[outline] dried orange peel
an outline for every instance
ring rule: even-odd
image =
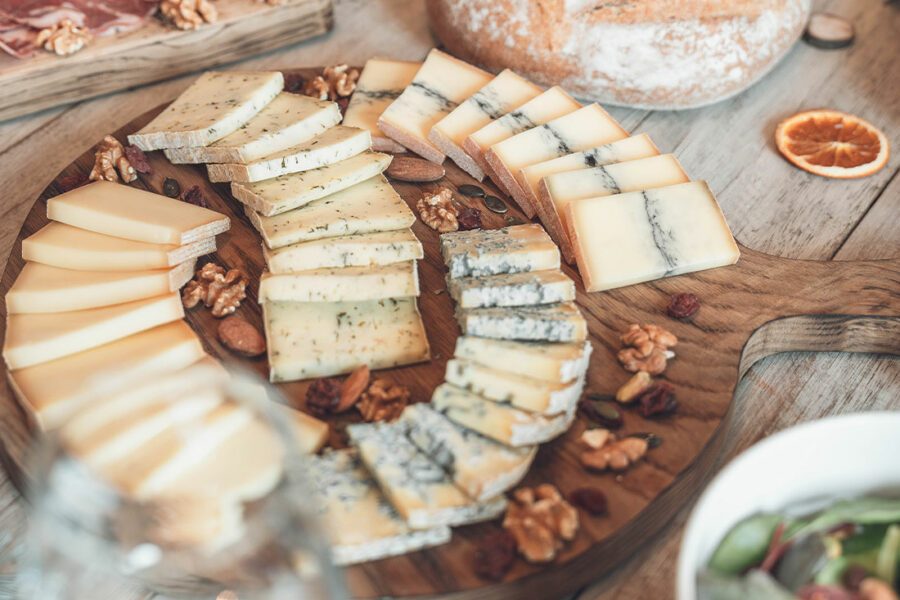
[[[778,149],[791,163],[802,169],[820,176],[843,179],[864,177],[875,173],[885,166],[889,158],[889,142],[883,133],[867,121],[850,114],[829,110],[816,110],[796,114],[778,125],[775,136]]]

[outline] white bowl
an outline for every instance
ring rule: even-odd
[[[801,512],[819,509],[839,499],[880,492],[896,496],[900,491],[900,412],[869,412],[832,417],[799,425],[770,436],[743,452],[716,476],[701,496],[688,521],[679,554],[677,574],[677,600],[696,600],[696,577],[724,536],[737,522],[755,513],[779,511],[789,508]]]

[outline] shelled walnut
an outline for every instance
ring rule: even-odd
[[[674,358],[674,353],[668,350],[678,344],[677,337],[661,327],[654,325],[644,325],[632,324],[629,328],[621,337],[621,341],[626,347],[619,351],[618,359],[625,369],[631,372],[645,371],[652,375],[659,375],[665,370],[668,358]]]
[[[95,154],[95,163],[89,175],[90,181],[103,180],[116,182],[120,179],[126,183],[134,181],[137,177],[136,171],[126,156],[124,147],[115,137],[108,135],[98,144]]]
[[[212,263],[206,263],[197,273],[194,279],[186,285],[182,294],[182,300],[185,308],[192,308],[202,301],[215,317],[222,317],[234,313],[246,295],[247,279],[243,272],[238,269],[231,269],[226,272],[224,268]]]
[[[442,188],[436,193],[427,193],[417,201],[417,208],[421,220],[432,229],[442,233],[457,231],[459,226],[457,218],[459,212],[453,203],[453,191],[447,188]]]
[[[92,39],[90,32],[85,28],[77,25],[69,19],[63,19],[51,27],[41,30],[37,35],[35,43],[43,48],[60,56],[67,56],[79,51]]]
[[[372,381],[356,402],[356,406],[365,421],[369,422],[382,421],[392,421],[398,418],[409,403],[410,397],[410,390],[404,386],[393,383],[385,379],[378,378]]]
[[[327,67],[323,70],[322,74],[311,79],[306,82],[303,89],[303,94],[322,100],[334,100],[350,96],[356,88],[356,84],[360,74],[358,70],[350,68],[346,63]]]
[[[215,22],[218,17],[217,10],[209,0],[162,0],[160,7],[160,13],[175,27],[182,30],[193,30],[199,28],[202,24]]]
[[[581,454],[580,458],[582,465],[590,469],[599,470],[605,470],[609,469],[619,471],[624,470],[644,456],[648,450],[648,443],[646,439],[635,437],[627,437],[619,439],[609,431],[601,429],[587,430],[582,436],[582,442],[589,448]]]
[[[553,560],[566,541],[572,540],[577,532],[579,525],[577,510],[562,497],[557,488],[550,484],[542,484],[533,489],[525,487],[517,489],[514,493],[502,525],[515,539],[518,550],[529,562],[548,562]]]

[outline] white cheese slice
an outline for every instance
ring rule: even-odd
[[[229,218],[220,213],[185,202],[142,190],[126,185],[103,181],[97,181],[47,200],[47,217],[52,220],[97,233],[142,242],[183,245],[208,238],[228,230],[230,226]]]
[[[436,49],[432,49],[411,83],[396,100],[385,109],[378,121],[378,128],[390,138],[427,159],[437,163],[443,162],[445,156],[428,138],[431,128],[454,109],[461,102],[468,98],[491,80],[492,76],[486,72]]]
[[[329,432],[329,424],[301,411],[276,402],[272,402],[273,410],[277,416],[288,422],[299,451],[303,454],[315,454],[325,445]]]
[[[346,373],[364,364],[373,369],[388,368],[430,360],[430,352],[424,326],[413,297],[362,302],[314,303],[288,302],[264,302],[263,307],[271,381],[292,381]]]
[[[341,121],[340,109],[336,103],[323,101],[302,95],[282,92],[253,118],[233,133],[207,146],[171,148],[164,151],[167,158],[174,164],[226,163],[246,163],[280,151],[308,140]]]
[[[298,272],[278,274],[264,273],[260,279],[259,302],[358,302],[394,298],[415,297],[419,296],[419,283],[415,260],[375,267],[351,267],[329,268]]]
[[[542,91],[540,87],[532,83],[507,68],[499,74],[434,125],[429,134],[429,140],[461,168],[480,182],[486,174],[463,149],[463,144],[468,136],[492,121],[499,118],[539,95]]]
[[[574,420],[574,411],[550,417],[527,412],[510,406],[489,400],[448,383],[444,383],[435,390],[431,402],[431,406],[452,421],[464,427],[509,446],[516,447],[530,446],[546,442],[565,432]]]
[[[327,452],[310,460],[307,471],[310,481],[310,488],[317,512],[323,523],[335,564],[342,566],[395,556],[448,542],[451,537],[451,530],[443,525],[413,531],[393,508],[379,489],[377,484],[362,465],[353,449]]]
[[[332,267],[377,266],[406,261],[422,259],[424,255],[422,244],[408,228],[403,230],[379,232],[336,237],[299,243],[272,250],[264,246],[263,253],[269,271],[273,273],[287,273]]]
[[[405,148],[387,137],[378,127],[377,122],[384,110],[397,98],[412,81],[416,73],[421,67],[423,63],[392,60],[380,58],[373,58],[368,60],[360,74],[356,87],[345,111],[343,123],[348,126],[356,127],[370,131],[372,136],[374,149],[386,152],[404,152]]]
[[[454,356],[474,362],[490,368],[554,383],[569,383],[583,376],[587,370],[592,349],[590,342],[565,344],[555,343],[521,342],[468,336],[460,336],[457,340]]]
[[[270,217],[263,216],[251,210],[246,210],[248,218],[261,235],[269,248],[274,249],[297,243],[349,235],[401,230],[410,228],[416,220],[415,215],[386,179],[381,175],[296,209]]]
[[[535,217],[536,211],[523,187],[520,170],[525,167],[554,158],[606,144],[628,137],[628,133],[599,105],[593,104],[516,135],[492,146],[484,156],[491,168],[496,180],[500,180],[529,218]]]
[[[312,170],[284,175],[274,178],[252,183],[242,182],[231,182],[231,190],[234,197],[248,207],[265,216],[273,216],[305,205],[313,201],[321,199],[381,174],[389,165],[392,157],[386,154],[365,152],[342,161]]]
[[[128,142],[146,151],[170,148],[206,146],[233,133],[249,121],[283,90],[284,80],[281,72],[207,72],[200,77],[158,116],[136,133],[128,136]]]
[[[441,525],[456,526],[493,519],[505,510],[506,502],[502,497],[479,503],[468,496],[443,472],[442,468],[417,448],[407,436],[407,425],[401,422],[349,425],[347,430],[352,443],[358,450],[362,461],[374,477],[392,505],[412,529],[423,529]]]
[[[578,266],[587,292],[606,290],[675,275],[733,264],[739,259],[740,252],[716,200],[706,182],[691,182],[656,189],[574,201],[566,207],[566,216]]]
[[[537,452],[537,446],[527,446],[519,448],[511,448],[458,425],[448,419],[424,402],[406,407],[401,418],[408,428],[407,434],[410,440],[434,462],[438,464],[467,495],[476,500],[483,501],[495,498],[514,486],[524,477]]]
[[[502,307],[548,304],[575,300],[575,285],[573,280],[558,270],[539,271],[478,277],[448,278],[448,289],[451,296],[461,308]]]
[[[22,256],[24,260],[72,270],[101,271],[133,271],[168,268],[216,251],[215,236],[210,236],[185,245],[157,244],[129,240],[93,232],[60,223],[51,222],[22,242]]]
[[[491,146],[522,132],[578,110],[582,105],[561,88],[555,85],[514,110],[487,124],[467,137],[463,144],[463,149],[487,175],[491,175],[495,182],[502,186],[502,182],[498,182],[484,156]],[[504,192],[510,192],[504,188]]]
[[[514,340],[564,342],[583,342],[587,336],[587,324],[576,305],[571,302],[557,304],[513,307],[491,308],[457,309],[457,319],[464,335]]]
[[[176,293],[169,293],[164,295],[115,305],[68,312],[23,314],[8,314],[3,351],[4,360],[10,369],[22,369],[88,350],[182,318],[184,314],[180,296]]]
[[[442,256],[448,268],[450,278],[471,277],[558,269],[560,265],[560,256],[558,248],[540,225],[534,224],[524,224],[493,230],[475,230],[443,234],[440,238]]]

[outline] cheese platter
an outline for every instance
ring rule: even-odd
[[[166,243],[172,248],[142,258],[159,267],[192,260],[212,248],[191,245],[215,235],[211,265],[246,273],[246,298],[234,312],[267,336],[268,358],[240,358],[223,343],[215,311],[187,307],[183,315],[209,355],[238,363],[272,380],[295,409],[310,413],[311,388],[364,364],[408,391],[409,405],[393,418],[369,419],[352,411],[323,417],[331,429],[327,444],[337,450],[314,457],[314,478],[325,489],[334,482],[360,481],[383,494],[396,512],[392,536],[360,552],[338,535],[335,550],[355,597],[556,597],[612,571],[688,505],[714,468],[729,429],[736,385],[755,362],[773,353],[794,350],[900,353],[900,261],[828,262],[785,260],[736,244],[708,187],[688,179],[676,158],[661,153],[645,138],[617,159],[613,144],[633,139],[597,105],[583,106],[557,87],[540,93],[507,74],[492,90],[514,88],[518,108],[499,103],[486,122],[466,99],[492,83],[492,75],[459,64],[466,90],[449,99],[441,71],[459,61],[439,55],[438,70],[406,76],[412,90],[370,136],[331,121],[323,146],[287,136],[262,159],[245,155],[243,165],[205,166],[169,147],[178,102],[140,116],[112,136],[146,148],[146,165],[127,186],[165,196],[176,185],[231,221],[226,231],[217,218],[198,212],[178,231],[159,223],[136,229],[129,244]],[[548,561],[517,559],[498,577],[486,579],[475,563],[485,540],[502,530],[503,496],[520,483],[527,486],[553,485],[566,499],[587,488],[603,491],[606,513],[579,511],[578,526]],[[100,203],[111,182],[82,185],[98,162],[90,148],[50,183],[27,216],[1,281],[5,296],[33,265],[48,227],[94,228],[104,225],[83,211]],[[623,344],[639,323],[677,337],[677,356],[663,358],[664,380],[679,400],[658,413],[608,401],[634,377],[620,357]],[[8,390],[2,395],[2,460],[19,487],[29,486],[25,449],[41,427]],[[625,471],[585,468],[585,443],[598,435],[598,421],[647,452]],[[598,168],[601,184],[586,180],[587,196],[570,199],[546,191],[559,166],[545,166],[535,194],[525,169],[579,154],[588,177]],[[371,149],[396,150],[386,139],[443,162],[444,176],[432,182],[411,182],[382,176],[391,157]],[[423,199],[450,198],[461,221],[477,210],[479,227],[441,234],[445,219],[433,217]],[[659,240],[649,258],[642,225],[648,218],[689,233],[693,244]],[[432,477],[428,488],[407,494],[404,469],[413,459],[424,463]],[[673,297],[688,294],[701,304],[684,319],[666,311]],[[432,136],[426,125],[458,104],[465,111]],[[545,206],[556,214],[556,227],[529,222]],[[288,79],[314,80],[322,69],[285,70]],[[654,160],[653,183],[636,162]],[[344,339],[339,327],[346,322],[362,324]],[[337,520],[341,511],[323,494],[326,510]],[[571,245],[571,257],[556,247],[561,238]],[[556,135],[548,147],[534,131]],[[205,138],[206,148],[234,146]],[[392,95],[382,90],[362,95],[367,99]],[[293,271],[296,264],[315,264],[315,270]],[[336,339],[319,350],[309,349],[325,338]],[[654,252],[675,263],[660,267]],[[418,120],[404,120],[405,110],[416,111]],[[467,153],[476,137],[486,145]],[[341,448],[356,447],[357,460]]]

